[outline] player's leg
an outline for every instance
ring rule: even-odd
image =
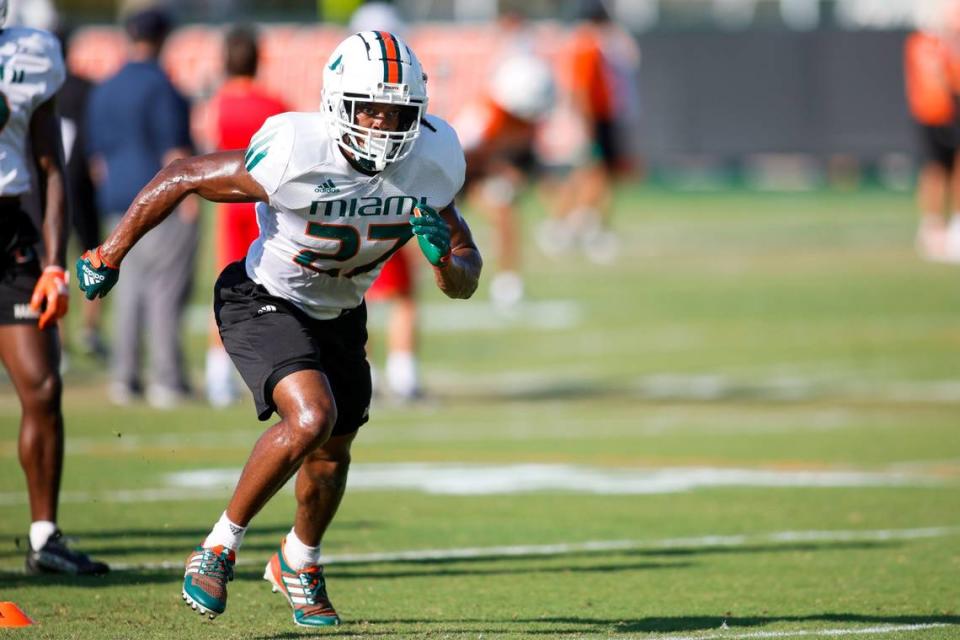
[[[153,240],[154,250],[164,253],[154,261],[147,282],[148,296],[146,325],[148,329],[146,338],[149,346],[151,374],[147,391],[147,401],[156,408],[169,409],[178,406],[190,390],[183,353],[181,333],[182,319],[188,303],[193,280],[195,260],[198,244],[198,228],[195,222],[183,219],[179,211],[165,221],[153,232],[162,234]]]
[[[142,352],[140,342],[146,311],[146,297],[141,287],[147,273],[137,256],[139,247],[135,247],[124,262],[124,280],[119,283],[114,299],[114,309],[112,363],[112,379],[109,389],[110,400],[115,404],[126,405],[142,392],[141,368]]]
[[[294,527],[283,540],[279,550],[272,556],[265,569],[264,578],[272,584],[274,590],[283,593],[292,606],[294,622],[300,626],[327,626],[339,624],[340,620],[328,596],[323,568],[319,563],[323,535],[336,514],[346,488],[350,459],[350,446],[357,432],[332,437],[304,460],[296,479],[297,508]]]
[[[63,418],[61,408],[62,385],[59,373],[59,347],[56,329],[40,330],[32,323],[0,324],[0,359],[8,372],[21,404],[22,410],[19,441],[19,458],[26,477],[31,516],[31,525],[26,563],[28,573],[104,574],[108,571],[107,565],[68,548],[57,526],[57,509],[63,462]]]
[[[61,382],[58,372],[58,346],[53,332],[40,330],[32,324],[0,325],[0,358],[8,372],[22,408],[19,439],[19,458],[26,477],[32,521],[56,522],[63,453],[63,422],[60,404]]]
[[[329,438],[337,418],[336,404],[309,330],[309,321],[289,303],[271,296],[248,277],[242,263],[238,262],[226,268],[216,284],[215,311],[225,347],[253,393],[259,419],[266,420],[275,410],[282,419],[265,431],[254,446],[226,510],[205,540],[188,557],[182,596],[198,612],[214,617],[226,609],[226,584],[232,577],[233,563],[250,520],[295,472],[305,457]]]
[[[930,260],[944,260],[946,252],[947,221],[950,208],[951,193],[960,193],[960,176],[953,171],[956,146],[954,140],[955,135],[951,127],[921,126],[919,130],[924,158],[924,162],[918,178],[917,203],[920,213],[920,218],[916,238],[916,249],[923,258]]]
[[[295,524],[265,568],[264,578],[285,595],[292,607],[295,624],[303,626],[326,626],[340,623],[327,594],[323,568],[319,565],[320,543],[327,528],[335,515],[345,490],[350,460],[350,447],[357,431],[368,419],[371,394],[370,369],[363,350],[367,337],[365,307],[361,307],[337,319],[325,322],[313,332],[338,409],[332,436],[306,458],[297,477],[296,487],[297,509]]]
[[[337,408],[326,376],[320,371],[307,369],[297,371],[282,378],[274,387],[273,400],[282,419],[265,432],[257,441],[242,472],[226,512],[231,522],[245,527],[267,502],[293,475],[307,456],[323,444],[329,438],[337,417]]]

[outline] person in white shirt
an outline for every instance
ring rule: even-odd
[[[7,17],[7,0],[0,0],[0,360],[10,377],[22,408],[19,437],[19,459],[25,474],[31,517],[26,562],[27,573],[103,574],[109,567],[69,548],[56,523],[63,462],[64,444],[61,380],[59,373],[61,350],[56,326],[68,309],[67,277],[64,268],[67,229],[66,187],[59,120],[56,111],[56,95],[65,81],[66,70],[58,40],[49,32],[26,27],[3,27]],[[42,223],[40,233],[22,206],[22,199],[31,196],[30,165],[37,167]]]

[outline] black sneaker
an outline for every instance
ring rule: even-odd
[[[33,575],[45,573],[83,575],[102,575],[109,572],[109,566],[102,562],[92,560],[85,554],[69,549],[61,532],[58,528],[40,550],[28,549],[25,562],[26,572]]]

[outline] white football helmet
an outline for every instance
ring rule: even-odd
[[[512,115],[522,120],[533,121],[545,117],[554,105],[555,99],[555,89],[553,75],[547,63],[532,54],[515,54],[503,61],[496,69],[491,79],[490,88],[490,96],[495,103]]]
[[[426,78],[419,61],[404,41],[388,31],[363,31],[350,36],[340,43],[330,56],[323,73],[322,108],[327,120],[330,134],[339,146],[348,152],[366,168],[380,172],[390,163],[400,161],[409,155],[420,132],[420,123],[426,112],[427,101]],[[403,105],[400,130],[391,132],[360,126],[356,123],[357,104],[371,102]]]

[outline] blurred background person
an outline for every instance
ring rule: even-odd
[[[192,153],[189,125],[189,105],[159,66],[159,56],[173,23],[169,15],[156,7],[130,14],[124,22],[128,40],[127,61],[118,72],[93,90],[87,114],[88,151],[93,159],[101,208],[112,218],[119,219],[139,191],[161,167]],[[191,198],[180,204],[178,211],[150,232],[125,261],[124,280],[119,286],[115,309],[113,366],[110,396],[113,403],[126,404],[143,390],[141,339],[149,346],[149,385],[146,391],[148,403],[159,408],[174,408],[190,391],[182,350],[180,326],[193,279],[198,242],[198,202]]]
[[[257,34],[253,26],[239,24],[228,31],[224,39],[224,70],[227,78],[208,105],[214,145],[217,150],[245,149],[248,145],[251,137],[268,117],[290,110],[285,103],[268,92],[256,82],[260,53]],[[250,203],[217,204],[215,220],[216,265],[218,274],[229,264],[242,259],[253,241],[259,234],[254,205]],[[208,401],[213,407],[224,407],[234,402],[240,397],[234,366],[223,347],[217,327],[211,316],[211,325],[205,367],[205,388]]]
[[[910,111],[919,128],[923,161],[918,177],[917,200],[920,218],[916,239],[917,251],[927,260],[960,262],[960,172],[956,161],[960,143],[960,113],[957,108],[960,89],[960,1],[947,3],[937,29],[916,31],[906,38],[904,55],[906,94]]]
[[[416,267],[420,262],[412,243],[392,255],[387,261],[365,297],[368,302],[388,306],[386,325],[385,359],[382,370],[383,375],[378,375],[378,368],[371,362],[371,369],[375,394],[385,394],[401,403],[419,399],[423,395],[418,358],[419,344],[417,291],[416,286]],[[406,38],[407,25],[397,8],[390,2],[376,0],[362,4],[352,15],[347,30],[353,33],[364,31],[386,31]]]
[[[531,53],[512,49],[495,70],[486,91],[474,102],[461,111],[453,123],[465,150],[467,165],[466,193],[479,209],[490,214],[494,233],[496,270],[490,285],[491,301],[500,310],[512,308],[524,298],[521,250],[521,222],[516,205],[521,192],[536,169],[534,146],[538,126],[555,105],[555,87],[551,70],[545,62]]]
[[[56,113],[56,95],[65,80],[65,67],[58,41],[51,33],[25,27],[5,27],[7,1],[0,0],[0,68],[8,74],[0,89],[3,107],[0,146],[3,170],[0,180],[0,361],[11,380],[20,404],[19,460],[25,475],[31,521],[25,565],[27,573],[103,574],[109,567],[68,548],[57,523],[64,454],[64,419],[62,409],[62,381],[59,371],[61,350],[56,327],[68,310],[69,291],[64,267],[67,237],[67,203],[60,126]],[[40,222],[39,233],[23,204],[31,195],[39,200]],[[31,168],[37,171],[36,193],[31,193]]]
[[[70,196],[70,212],[71,224],[81,253],[98,246],[101,240],[101,221],[87,148],[87,134],[84,125],[89,98],[94,85],[88,80],[74,73],[67,67],[66,80],[58,95],[58,103],[66,171]],[[101,327],[102,302],[98,299],[82,306],[82,322],[79,347],[84,354],[104,361],[107,357],[107,350]],[[67,26],[61,25],[56,32],[63,50],[64,59],[68,57],[68,46],[71,33]],[[66,338],[66,324],[61,322],[61,337]]]
[[[553,218],[544,225],[539,238],[541,249],[549,255],[559,255],[579,240],[587,257],[597,263],[610,263],[618,256],[618,241],[611,228],[613,182],[617,174],[625,169],[626,157],[620,122],[632,120],[630,110],[637,108],[636,74],[639,61],[639,52],[631,36],[612,20],[602,0],[592,0],[582,4],[584,20],[573,32],[563,68],[570,73],[565,79],[572,106],[588,136],[586,153],[581,152],[572,171],[554,192]]]

